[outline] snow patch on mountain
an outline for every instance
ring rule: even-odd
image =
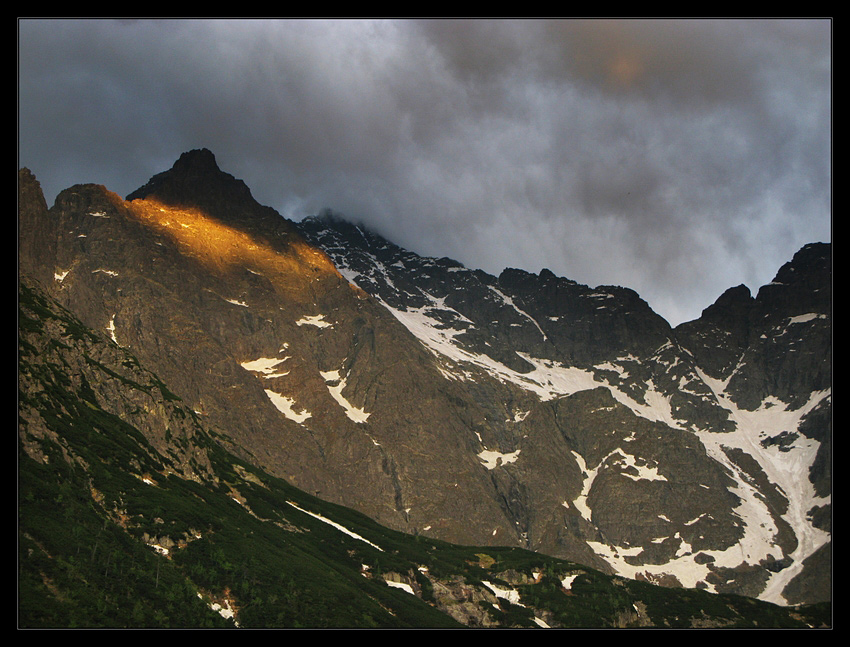
[[[604,460],[596,467],[592,469],[588,468],[584,459],[578,452],[572,450],[572,453],[579,466],[580,471],[584,476],[581,492],[573,502],[573,505],[585,520],[592,522],[592,512],[587,503],[587,498],[591,489],[599,468],[604,462]],[[565,507],[568,507],[567,502],[564,502]]]
[[[278,358],[270,358],[262,357],[255,360],[243,362],[240,365],[247,370],[259,374],[266,379],[281,377],[287,375],[290,371],[280,372],[275,372],[276,367],[288,359],[290,357]]]
[[[526,419],[531,412],[527,410],[525,411],[515,411],[513,417],[506,419],[506,422],[519,423]]]
[[[382,548],[358,534],[350,530],[344,526],[322,515],[307,510],[290,501],[286,501],[289,505],[303,513],[307,514],[333,527],[343,533],[349,536],[365,543],[371,546],[381,552],[384,552]]]
[[[628,408],[637,415],[653,422],[659,422],[675,429],[685,429],[681,422],[673,415],[669,396],[659,391],[655,386],[654,382],[650,378],[647,382],[647,389],[644,395],[644,403],[639,403],[618,389],[609,385],[612,394],[617,401]]]
[[[118,345],[118,341],[116,337],[115,316],[114,313],[111,317],[107,326],[107,331],[109,336],[116,345]]]
[[[737,493],[743,500],[739,513],[746,521],[747,535],[742,543],[748,547],[749,559],[757,559],[776,552],[778,548],[765,538],[770,536],[763,530],[775,525],[763,502],[762,495],[747,482],[747,478],[728,456],[727,449],[739,449],[754,458],[772,483],[776,485],[788,501],[788,511],[782,516],[794,529],[799,544],[790,556],[794,560],[791,566],[772,575],[767,587],[760,597],[769,601],[785,604],[780,592],[801,569],[803,561],[830,540],[830,534],[813,526],[808,513],[815,507],[830,504],[831,497],[822,498],[817,496],[809,477],[809,471],[816,457],[820,443],[797,432],[803,417],[832,395],[830,390],[813,392],[804,406],[792,410],[784,403],[773,397],[767,397],[757,409],[750,411],[737,407],[722,390],[724,384],[703,374],[703,379],[714,390],[720,404],[729,410],[737,429],[733,433],[717,434],[703,432],[698,434],[710,455],[728,468],[738,481]],[[782,445],[762,442],[787,431],[793,441]]]
[[[549,400],[553,398],[600,386],[589,371],[574,367],[567,367],[553,361],[534,358],[524,353],[517,353],[535,368],[526,374],[518,372],[484,354],[471,352],[463,348],[456,339],[463,331],[448,327],[429,315],[432,306],[404,309],[396,308],[384,303],[388,310],[435,355],[450,362],[448,373],[456,379],[465,379],[463,365],[477,366],[501,381],[515,384],[538,395],[543,400]]]
[[[323,314],[317,314],[319,315],[304,316],[295,323],[299,326],[309,325],[321,328],[333,327],[333,324],[324,320],[326,316]]]
[[[775,330],[774,336],[778,337],[787,333],[790,327],[795,325],[809,322],[816,319],[828,319],[827,315],[815,313],[809,313],[801,315],[795,316],[788,319],[784,326],[778,327]]]
[[[738,429],[730,433],[696,432],[711,456],[726,467],[736,480],[735,492],[742,502],[734,511],[742,522],[745,537],[726,550],[704,550],[699,563],[687,544],[678,534],[673,536],[681,545],[674,559],[664,564],[631,565],[626,558],[643,554],[643,547],[609,545],[601,542],[588,542],[591,548],[611,565],[619,575],[628,577],[673,575],[685,587],[705,585],[710,571],[704,556],[711,556],[713,568],[734,568],[743,564],[755,565],[764,560],[777,560],[785,557],[774,539],[780,531],[762,494],[751,482],[751,477],[730,459],[728,449],[739,449],[755,459],[770,480],[788,500],[788,511],[782,516],[794,529],[799,544],[789,556],[794,560],[790,566],[772,575],[760,598],[778,604],[786,604],[780,593],[800,571],[804,560],[831,539],[829,533],[814,527],[807,513],[814,507],[829,504],[830,498],[818,498],[807,475],[817,453],[819,442],[796,433],[802,418],[830,395],[829,391],[814,392],[803,407],[793,410],[774,398],[767,398],[757,410],[749,411],[736,407],[724,392],[724,383],[701,374],[702,379],[714,389],[718,401],[729,410]],[[573,452],[585,476],[582,492],[572,505],[589,521],[592,514],[585,501],[598,471],[613,454],[623,450],[616,450],[593,469],[589,469],[579,455]],[[795,433],[794,442],[779,445],[761,442],[783,432]],[[643,476],[655,477],[656,472],[644,470]],[[630,460],[625,465],[636,466]]]
[[[393,588],[398,588],[407,592],[413,595],[415,595],[414,591],[410,584],[403,582],[396,582],[392,580],[384,579],[387,585]]]
[[[341,377],[339,370],[332,370],[334,371],[320,372],[326,383],[329,392],[334,399],[344,410],[347,417],[354,422],[362,424],[366,422],[371,414],[367,412],[363,409],[355,406],[346,399],[342,393],[345,387],[347,377]]]
[[[666,477],[659,473],[657,465],[649,465],[640,459],[631,454],[626,453],[619,447],[616,451],[623,457],[619,460],[615,460],[613,464],[623,468],[622,473],[625,476],[636,481],[640,480],[657,481],[667,481]]]
[[[297,411],[294,409],[295,403],[293,398],[277,393],[268,389],[264,389],[266,394],[275,407],[289,419],[294,421],[300,424],[312,416],[310,412],[304,409]]]
[[[493,292],[507,305],[513,308],[521,315],[533,323],[540,333],[544,341],[549,339],[537,321],[529,314],[517,306],[513,299],[494,287],[492,286],[488,286],[492,292]]]
[[[482,580],[482,583],[497,597],[507,600],[513,604],[520,606],[523,606],[520,601],[520,597],[519,592],[514,589],[505,588],[497,585],[489,581]]]
[[[499,466],[514,463],[518,458],[522,450],[517,450],[510,453],[503,453],[493,450],[484,450],[477,455],[487,469],[491,470]]]

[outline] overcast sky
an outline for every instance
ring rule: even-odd
[[[37,175],[50,206],[59,190],[92,181],[124,196],[172,165],[183,151],[205,147],[213,151],[221,169],[246,182],[256,199],[295,220],[327,208],[364,223],[398,244],[423,255],[449,257],[497,275],[505,266],[555,273],[592,286],[611,284],[633,288],[673,325],[695,318],[727,288],[744,283],[755,293],[804,243],[831,240],[831,20],[339,20],[21,20],[19,24],[19,163]]]

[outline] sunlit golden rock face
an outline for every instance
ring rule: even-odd
[[[264,276],[276,286],[289,290],[301,279],[313,280],[332,277],[339,280],[341,276],[325,253],[310,245],[294,232],[281,234],[275,244],[212,218],[201,209],[171,206],[152,198],[135,200],[125,203],[130,213],[154,232],[173,241],[181,253],[200,263],[209,271],[224,275],[235,270],[248,270]]]

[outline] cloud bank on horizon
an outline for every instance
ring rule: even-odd
[[[576,20],[283,20],[261,19],[137,20],[19,19],[19,165],[29,167],[40,181],[50,205],[60,189],[91,181],[125,196],[174,163],[183,151],[201,147],[213,150],[221,169],[245,181],[258,201],[295,220],[327,208],[364,223],[395,242],[422,255],[447,256],[497,275],[505,267],[550,271],[588,285],[615,284],[633,288],[673,325],[696,317],[726,289],[745,282],[755,293],[805,243],[831,240],[831,110],[832,24],[830,20]]]

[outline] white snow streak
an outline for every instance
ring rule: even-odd
[[[398,582],[390,580],[385,580],[388,586],[395,588],[398,588],[404,590],[409,593],[415,595],[415,593],[410,585],[406,583],[402,582]]]
[[[332,324],[324,320],[325,316],[326,315],[320,314],[319,315],[305,316],[295,322],[299,326],[309,325],[321,328],[333,327],[333,324]]]
[[[510,453],[502,453],[492,450],[484,450],[477,455],[487,469],[491,470],[498,466],[515,462],[518,458],[521,450],[517,450]]]
[[[116,336],[115,319],[115,315],[113,314],[108,324],[107,328],[108,334],[109,332],[110,337],[115,344],[118,345],[118,342]]]
[[[334,399],[344,410],[348,418],[357,423],[365,423],[371,414],[366,412],[350,403],[342,394],[346,384],[346,378],[341,377],[339,371],[320,372],[323,378],[331,395]]]
[[[507,305],[515,309],[518,313],[526,318],[533,323],[540,333],[544,340],[548,339],[545,333],[542,329],[537,321],[530,315],[515,304],[512,298],[506,295],[494,287],[492,286],[488,286],[492,292],[493,292]]]
[[[524,606],[520,602],[520,596],[517,590],[511,589],[506,589],[499,586],[488,581],[482,581],[482,583],[491,590],[496,597],[502,598],[507,600],[513,604],[520,606]]]
[[[268,358],[262,357],[255,360],[240,363],[242,367],[249,371],[261,374],[266,379],[281,377],[287,375],[289,371],[283,372],[275,372],[275,367],[290,358],[288,356],[281,359],[277,358]]]
[[[364,538],[358,534],[351,531],[342,525],[316,513],[314,513],[300,507],[296,504],[290,501],[286,501],[289,505],[304,513],[309,515],[321,521],[354,538],[364,542],[382,552],[384,551],[380,547]]]
[[[294,408],[295,403],[294,399],[275,392],[268,389],[264,391],[275,407],[289,419],[294,421],[300,424],[312,416],[310,412],[303,409],[297,412]]]
[[[832,498],[818,498],[809,477],[809,471],[819,448],[818,442],[799,433],[793,443],[781,448],[777,445],[762,446],[763,439],[785,432],[796,434],[802,418],[825,399],[831,397],[831,390],[813,392],[804,407],[790,411],[785,404],[773,398],[767,398],[758,409],[751,411],[738,408],[722,391],[722,383],[702,374],[705,382],[714,390],[720,404],[729,410],[737,428],[736,432],[721,434],[703,432],[698,434],[711,455],[735,474],[740,470],[725,456],[724,448],[741,449],[756,460],[771,482],[775,484],[788,500],[789,506],[783,517],[794,529],[799,545],[790,556],[794,561],[790,567],[772,575],[767,588],[760,598],[780,604],[785,604],[780,592],[800,570],[805,559],[830,540],[830,534],[814,527],[807,513],[814,507],[829,504]],[[764,527],[770,528],[774,525],[760,495],[749,486],[744,476],[738,476],[739,488],[736,493],[744,499],[742,506],[738,511],[747,523],[747,534],[741,545],[750,563],[771,555],[778,558],[782,557],[781,551],[770,543],[770,533],[764,533]]]

